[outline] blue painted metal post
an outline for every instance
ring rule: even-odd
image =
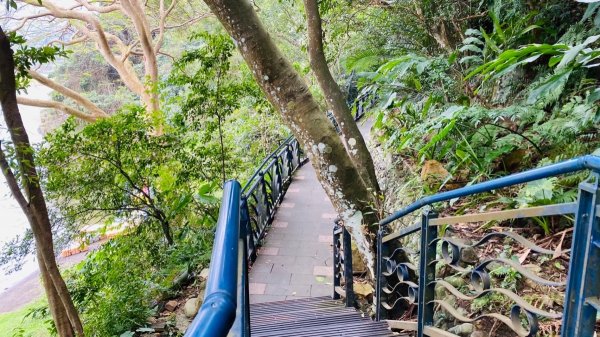
[[[418,322],[417,337],[424,337],[424,327],[433,325],[434,305],[430,302],[434,300],[435,288],[429,283],[435,280],[435,266],[432,262],[436,256],[436,246],[431,244],[438,237],[438,231],[437,226],[430,226],[429,221],[438,216],[434,213],[426,210],[422,214],[420,255],[419,276],[418,309]]]
[[[593,174],[594,183],[586,182],[580,184],[578,206],[575,223],[566,293],[561,336],[576,337],[585,337],[593,335],[598,310],[600,310],[600,232],[597,209],[600,204],[598,182],[600,178],[598,173]]]
[[[377,250],[376,275],[377,273],[376,284],[375,300],[376,308],[376,315],[375,317],[376,321],[380,321],[383,317],[382,312],[382,308],[381,304],[382,300],[381,298],[382,294],[383,270],[383,256],[384,252],[383,248],[383,244],[384,228],[380,227],[377,233]]]

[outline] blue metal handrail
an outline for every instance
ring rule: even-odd
[[[240,205],[241,187],[238,181],[233,180],[225,182],[223,197],[216,229],[214,244],[211,258],[210,271],[205,292],[205,300],[197,315],[189,327],[185,335],[187,337],[210,336],[218,337],[227,336],[236,318],[238,282],[238,276],[240,229]]]
[[[385,226],[392,222],[425,206],[444,201],[490,191],[554,176],[571,173],[587,169],[600,171],[600,157],[590,155],[585,156],[538,168],[518,173],[504,177],[441,193],[433,195],[423,198],[396,212],[380,221],[380,226]]]
[[[218,217],[207,286],[205,292],[205,300],[198,313],[186,332],[185,337],[217,337],[234,336],[245,337],[250,336],[249,310],[248,266],[255,256],[256,248],[273,216],[278,203],[285,193],[285,188],[290,181],[292,173],[304,163],[297,140],[293,136],[288,138],[264,160],[242,189],[239,182],[234,180],[227,181],[223,188],[223,197]]]
[[[473,322],[483,317],[492,317],[488,314],[466,317],[437,295],[438,286],[458,297],[461,292],[435,271],[438,263],[459,273],[470,273],[471,291],[464,299],[475,298],[494,292],[500,292],[515,302],[508,317],[497,314],[494,318],[500,320],[520,336],[538,336],[538,316],[553,319],[562,319],[561,336],[584,337],[593,335],[597,314],[600,310],[600,157],[588,155],[558,163],[423,198],[381,220],[377,237],[376,320],[400,308],[396,306],[401,300],[417,306],[417,321],[387,321],[403,329],[414,330],[419,337],[441,330],[434,328],[434,308],[437,304],[453,317],[462,322]],[[543,248],[511,231],[493,232],[487,234],[477,242],[464,242],[447,235],[440,236],[437,226],[455,223],[481,222],[491,219],[525,218],[563,214],[574,214],[573,237],[566,283],[544,279],[510,259],[487,257],[484,262],[475,261],[473,267],[466,268],[462,263],[463,250],[481,246],[492,238],[511,238],[537,254],[554,255],[555,251]],[[593,175],[579,185],[579,195],[576,203],[543,206],[517,211],[495,211],[486,213],[438,218],[436,213],[428,209],[423,212],[420,223],[389,234],[389,224],[394,221],[428,205],[542,179],[591,169]],[[500,262],[517,270],[522,276],[536,283],[548,286],[565,286],[565,295],[563,313],[550,312],[532,306],[510,290],[491,287],[490,274],[486,269],[492,262]],[[415,250],[402,247],[400,240],[414,233],[421,233],[419,249]],[[418,256],[418,267],[411,263],[409,255],[414,259]],[[521,313],[525,314],[527,324],[524,329]]]

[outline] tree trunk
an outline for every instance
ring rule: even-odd
[[[366,185],[372,189],[374,193],[379,194],[380,190],[375,171],[373,161],[364,139],[358,127],[353,118],[342,91],[330,72],[324,53],[322,23],[317,0],[304,0],[307,21],[308,37],[308,50],[311,68],[315,75],[326,100],[328,106],[332,111],[335,118],[339,125],[342,135],[342,139],[355,164],[361,173],[361,176]]]
[[[73,335],[74,330],[78,336],[83,336],[83,328],[79,317],[64,281],[61,276],[55,259],[51,227],[43,193],[39,182],[39,178],[34,163],[33,152],[20,115],[16,98],[15,77],[14,70],[15,66],[10,43],[0,26],[0,99],[5,121],[15,148],[15,154],[20,167],[22,181],[20,187],[0,148],[0,162],[2,169],[13,195],[17,200],[28,220],[35,238],[39,263],[44,266],[40,270],[46,282],[45,288],[50,289],[49,302],[58,329],[60,327],[64,330],[59,332],[61,337]],[[68,317],[69,326],[65,326],[64,317]]]
[[[43,258],[40,253],[40,249],[37,249],[37,254],[38,264],[43,284],[48,302],[49,309],[53,318],[56,328],[59,333],[59,336],[64,337],[74,337],[75,335],[63,304],[46,267],[43,261]]]
[[[204,0],[232,37],[254,76],[269,100],[279,111],[308,156],[322,185],[348,229],[353,233],[359,249],[372,275],[374,270],[374,236],[377,219],[372,207],[375,201],[368,185],[363,181],[359,170],[346,150],[344,145],[326,116],[312,96],[307,85],[278,49],[258,18],[250,3],[244,0]]]

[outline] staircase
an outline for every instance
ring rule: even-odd
[[[293,336],[298,337],[309,336],[313,337],[324,336],[331,337],[335,336],[372,337],[399,336],[391,331],[386,322],[377,322],[365,317],[353,308],[344,307],[344,301],[334,300],[329,297],[314,297],[312,298],[254,304],[250,304],[250,312],[251,332],[253,337],[286,337]]]

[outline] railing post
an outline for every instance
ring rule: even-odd
[[[382,317],[382,308],[381,303],[383,276],[383,253],[384,255],[383,247],[383,243],[384,229],[380,226],[377,233],[377,238],[376,275],[376,290],[375,294],[376,314],[376,321],[380,321]]]
[[[592,177],[596,181],[592,182],[587,181],[579,184],[579,196],[571,252],[571,257],[565,299],[561,336],[578,337],[593,336],[597,313],[600,308],[600,232],[597,209],[600,203],[598,186],[600,177],[599,173],[594,173]]]
[[[247,195],[241,195],[240,218],[240,223],[241,227],[244,231],[247,240],[246,247],[248,253],[248,257],[250,261],[254,261],[256,258],[256,249],[254,239],[254,235],[252,232],[251,224],[247,199]]]
[[[337,287],[341,286],[340,259],[341,259],[340,252],[340,225],[335,221],[333,228],[333,294],[332,298],[335,300],[340,299],[340,295],[336,290]]]
[[[240,216],[239,252],[238,265],[238,294],[236,313],[236,319],[230,332],[229,336],[249,337],[251,332],[250,321],[250,301],[249,290],[248,267],[248,247],[247,243],[248,233],[248,228],[243,220],[243,216]],[[240,208],[240,213],[244,214],[244,208],[242,204]]]
[[[261,192],[264,197],[263,199],[266,212],[266,221],[265,226],[271,221],[272,217],[272,212],[274,205],[272,205],[270,201],[270,197],[267,193],[266,184],[266,182],[263,171],[259,175]]]
[[[281,166],[279,158],[279,156],[274,156],[275,162],[275,177],[273,177],[272,185],[273,183],[275,184],[275,188],[272,187],[272,190],[277,190],[276,199],[278,200],[274,200],[274,204],[277,202],[279,202],[282,194],[283,189],[282,174]]]
[[[436,246],[431,244],[437,237],[438,233],[437,226],[429,226],[429,220],[438,217],[435,213],[425,210],[422,215],[421,230],[421,236],[419,274],[418,311],[418,324],[417,337],[424,337],[424,327],[433,325],[434,305],[430,302],[434,300],[435,290],[429,283],[435,280],[435,265],[431,263],[436,258]]]
[[[345,227],[342,227],[343,246],[344,262],[344,277],[345,281],[346,303],[346,307],[353,307],[355,302],[355,298],[353,288],[353,279],[352,256],[351,237],[349,232],[347,231]]]
[[[293,150],[291,143],[286,146],[286,153],[288,160],[288,174],[291,179],[294,169],[294,156],[292,152]]]

